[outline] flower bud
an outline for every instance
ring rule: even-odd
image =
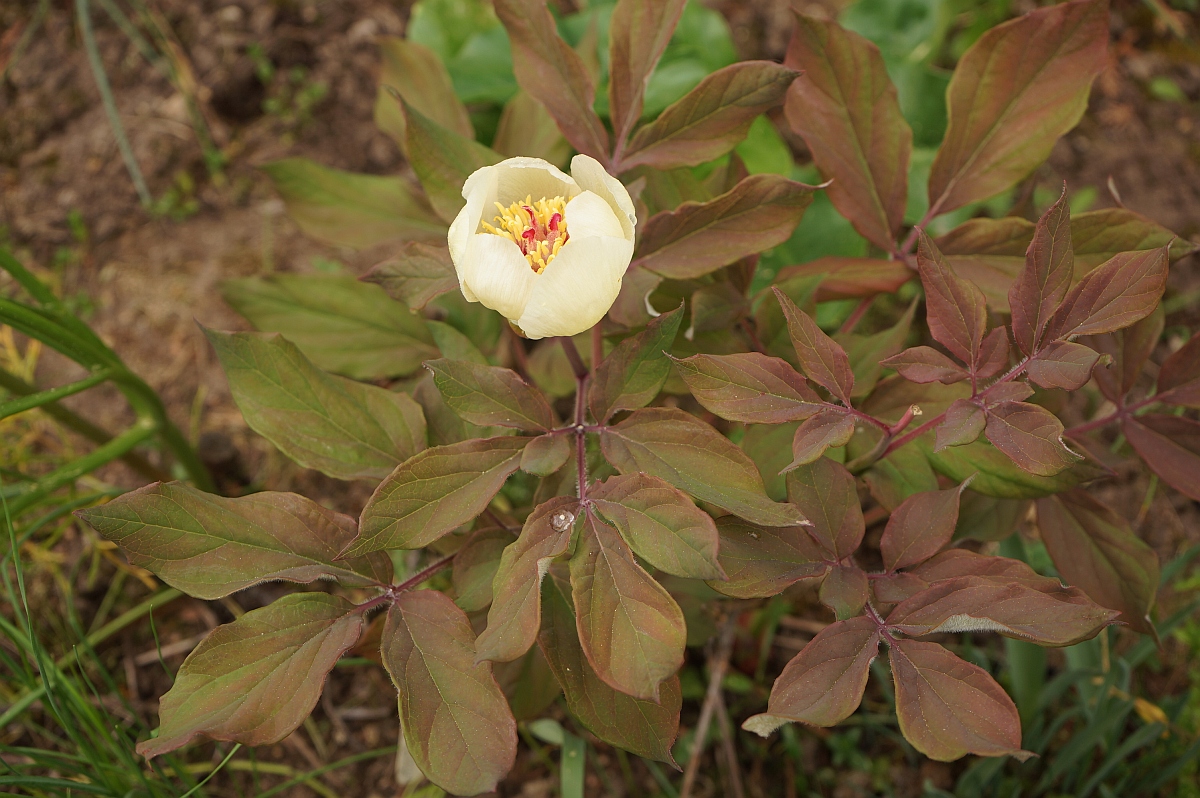
[[[617,298],[625,272],[632,258],[636,217],[632,202],[624,186],[591,157],[582,154],[573,157],[570,176],[540,158],[516,157],[477,170],[466,180],[462,193],[466,203],[449,229],[448,244],[464,298],[501,312],[530,339],[574,335],[598,324]]]

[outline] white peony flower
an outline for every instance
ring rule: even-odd
[[[592,158],[583,154],[573,157],[570,176],[544,160],[519,156],[477,170],[466,180],[462,193],[466,203],[449,229],[448,244],[464,298],[501,312],[530,339],[575,335],[598,323],[614,303],[633,253],[636,213],[626,188]]]

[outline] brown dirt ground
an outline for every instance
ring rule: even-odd
[[[196,323],[221,329],[244,329],[248,326],[221,301],[216,285],[223,279],[277,270],[310,271],[318,259],[338,260],[359,274],[387,253],[333,248],[304,238],[285,216],[259,166],[281,156],[304,155],[335,167],[371,173],[392,173],[403,165],[395,145],[372,125],[377,36],[402,34],[409,2],[368,0],[159,0],[152,2],[174,35],[178,60],[215,141],[230,157],[222,180],[209,178],[183,95],[138,54],[133,44],[96,9],[96,38],[132,148],[155,198],[190,180],[195,211],[179,221],[150,217],[139,205],[89,69],[70,2],[56,0],[23,51],[17,47],[36,15],[37,3],[7,0],[0,10],[0,238],[37,272],[81,300],[87,320],[127,363],[161,393],[175,421],[190,434],[230,487],[251,482],[277,490],[297,490],[330,506],[355,512],[366,498],[366,488],[324,479],[291,466],[246,427]],[[1173,36],[1145,3],[1121,0],[1114,4],[1112,66],[1098,81],[1087,117],[1059,145],[1038,178],[1040,185],[1098,186],[1100,207],[1114,203],[1104,186],[1110,175],[1126,205],[1200,242],[1200,49],[1195,40],[1196,20],[1183,20],[1192,39]],[[318,739],[302,733],[260,752],[260,759],[289,762],[300,769],[396,740],[392,689],[378,668],[336,672],[317,713]],[[295,124],[260,109],[267,90],[255,76],[249,45],[258,44],[282,72],[297,66],[329,89],[307,123]],[[781,58],[788,30],[786,0],[726,0],[720,3],[744,57]],[[1164,557],[1200,537],[1188,503],[1160,495],[1141,529]],[[160,670],[130,663],[149,646],[144,630],[123,636],[115,665],[128,675],[131,697],[148,720],[166,683]],[[230,617],[227,605],[185,600],[160,617],[164,645],[190,639]],[[395,793],[391,760],[384,758],[331,778],[343,795],[382,796]],[[535,796],[552,794],[544,767],[523,756],[501,794]],[[101,425],[114,429],[131,418],[116,392],[99,392],[74,406]],[[930,762],[919,770],[897,762],[889,776],[900,792],[917,794],[924,778],[949,788],[952,770]],[[1184,294],[1200,287],[1196,256],[1176,264],[1170,286]],[[70,366],[47,354],[39,362],[38,381],[52,385],[71,377]],[[1176,691],[1186,674],[1185,652],[1168,648],[1169,667],[1157,678]],[[1184,94],[1182,102],[1154,99],[1147,86],[1163,75],[1171,77]],[[1181,336],[1200,326],[1196,303],[1168,320]],[[1139,505],[1144,487],[1128,480],[1110,491],[1125,506]],[[831,795],[862,795],[872,788],[857,775],[848,773]],[[815,735],[801,734],[814,769],[828,766],[828,756]],[[266,587],[237,596],[247,608],[267,602],[275,590]],[[700,794],[721,794],[716,767],[702,779]],[[78,595],[85,616],[103,590],[92,585]],[[139,485],[137,476],[114,468],[102,476],[122,484]],[[72,236],[69,218],[80,213],[88,232],[84,242]],[[71,530],[66,542],[80,551],[90,544],[81,530]],[[746,766],[753,787],[762,775],[762,753]]]

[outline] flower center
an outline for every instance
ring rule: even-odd
[[[493,219],[494,225],[483,221],[482,226],[486,232],[508,238],[516,243],[535,273],[540,274],[557,254],[569,238],[565,217],[566,200],[561,196],[533,201],[530,195],[522,202],[515,202],[507,207],[495,202],[499,214]]]

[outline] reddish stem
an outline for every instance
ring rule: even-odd
[[[399,594],[419,585],[444,568],[451,564],[455,556],[454,554],[441,558],[398,585],[389,585],[382,594],[356,607],[357,612],[366,613],[382,605],[394,602]]]
[[[1156,396],[1151,396],[1133,404],[1119,408],[1109,415],[1068,429],[1065,434],[1074,437],[1102,428],[1115,421],[1131,417],[1135,411],[1159,401]]]
[[[870,296],[861,300],[839,329],[839,333],[851,333],[868,311],[875,297]]]

